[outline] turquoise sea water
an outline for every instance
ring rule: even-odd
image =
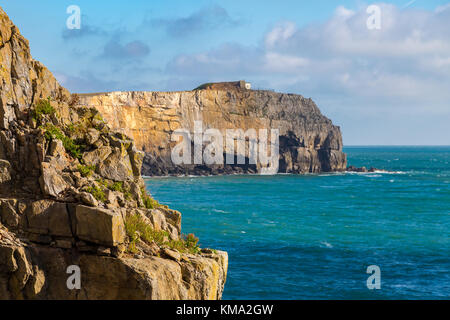
[[[229,271],[223,299],[450,299],[450,147],[346,147],[349,164],[386,169],[389,173],[256,176],[221,176],[209,177],[153,178],[146,180],[147,186],[156,199],[183,213],[182,229],[184,233],[196,233],[202,246],[229,251]],[[368,265],[378,265],[381,270],[381,290],[369,290],[366,285]]]

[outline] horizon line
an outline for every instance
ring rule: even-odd
[[[368,145],[360,144],[344,144],[343,147],[450,147],[450,145],[444,145],[436,144],[438,145],[428,144],[416,144],[418,145],[412,144],[366,144]]]

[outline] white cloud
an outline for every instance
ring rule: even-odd
[[[297,30],[295,23],[291,22],[283,22],[285,23],[280,24],[274,28],[267,34],[265,38],[265,42],[267,47],[273,47],[276,42],[281,41],[285,41],[289,39]]]
[[[450,46],[450,5],[431,11],[410,8],[401,9],[389,4],[379,4],[381,8],[382,30],[368,30],[366,23],[368,16],[364,8],[356,12],[339,6],[329,21],[300,28],[293,21],[281,22],[268,32],[259,46],[247,47],[236,44],[223,46],[197,55],[183,55],[168,69],[178,74],[189,74],[190,70],[207,81],[208,76],[215,76],[212,80],[245,78],[255,85],[287,92],[294,92],[313,97],[326,114],[352,117],[384,114],[392,118],[422,117],[428,119],[433,115],[450,119]],[[450,141],[450,136],[447,130],[441,134],[440,139]],[[436,129],[429,123],[430,128]]]
[[[307,59],[299,57],[292,55],[286,55],[274,52],[266,52],[264,59],[265,62],[264,67],[267,71],[284,72],[290,73],[294,72],[298,72],[299,68],[305,67],[309,64]]]
[[[269,78],[272,86],[278,89],[293,90],[295,87],[284,88],[279,86],[278,80],[293,77],[300,72],[307,76],[309,83],[301,83],[298,87],[300,92],[305,89],[316,94],[333,92],[339,90],[347,90],[356,97],[365,96],[368,91],[376,90],[380,96],[388,95],[408,99],[411,95],[419,97],[432,93],[444,84],[450,84],[450,76],[447,69],[450,57],[450,39],[447,34],[450,27],[450,10],[429,11],[414,9],[401,9],[389,4],[380,4],[382,16],[382,30],[369,30],[366,26],[367,13],[363,8],[356,12],[341,6],[336,9],[334,15],[325,23],[298,28],[294,22],[281,22],[267,33],[261,46],[252,48],[236,44],[223,46],[208,52],[191,55],[182,55],[172,62],[169,69],[178,73],[188,73],[195,70],[195,75],[208,74],[218,75],[222,72],[229,77],[234,73],[262,79]],[[435,95],[447,99],[450,94],[435,91]],[[407,91],[408,86],[414,90]]]

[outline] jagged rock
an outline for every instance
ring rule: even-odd
[[[42,192],[46,195],[48,195],[56,198],[64,191],[69,188],[69,186],[57,171],[54,166],[49,163],[44,162],[42,165],[42,175],[39,180],[41,187]]]
[[[85,192],[81,192],[80,195],[80,199],[83,203],[88,205],[92,207],[96,207],[98,206],[98,202],[94,197],[92,194]]]
[[[48,154],[53,157],[64,154],[65,152],[65,150],[62,141],[58,139],[56,139],[51,141],[49,149]]]
[[[178,262],[179,261],[181,260],[181,254],[173,250],[167,249],[169,248],[164,248],[163,250],[163,254],[168,257],[168,258]]]
[[[140,176],[141,174],[141,169],[142,167],[145,154],[144,152],[140,151],[139,151],[134,145],[129,153],[131,163],[134,176]]]
[[[118,181],[125,181],[129,179],[133,174],[130,159],[127,153],[122,152],[119,148],[115,148],[112,154],[109,155],[104,161],[99,164],[98,169],[99,174],[104,177],[111,180]]]
[[[364,167],[360,167],[350,166],[346,169],[346,171],[351,172],[358,172],[363,173],[368,172],[367,168],[363,166]]]
[[[97,130],[93,128],[89,128],[87,133],[86,135],[86,139],[89,144],[93,145],[100,137],[100,132]]]
[[[5,160],[0,160],[0,183],[4,183],[10,181],[11,179],[11,166],[9,162]]]
[[[0,213],[1,217],[1,222],[5,224],[7,226],[12,227],[14,228],[19,226],[20,222],[20,218],[16,211],[15,206],[16,208],[16,200],[14,199],[10,199],[6,200],[1,200],[1,209]]]
[[[95,166],[96,166],[106,160],[111,153],[112,151],[110,147],[108,146],[102,146],[90,152],[85,152],[83,155],[83,160],[86,165]]]
[[[108,189],[108,190],[105,191],[106,200],[108,204],[112,206],[114,208],[119,206],[116,193],[113,191]]]

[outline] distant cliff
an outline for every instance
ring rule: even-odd
[[[170,140],[174,130],[182,128],[194,132],[194,121],[203,121],[203,128],[215,128],[221,130],[225,136],[225,129],[279,129],[279,173],[313,173],[346,170],[346,156],[342,151],[342,137],[339,127],[333,125],[331,121],[322,114],[314,102],[299,95],[257,90],[248,90],[232,83],[204,85],[193,91],[173,92],[117,92],[80,95],[79,104],[97,108],[112,127],[134,138],[137,148],[145,152],[143,175],[194,174],[251,173],[262,171],[258,164],[252,166],[246,158],[246,164],[224,165],[174,165],[171,159],[171,151],[176,143]]]
[[[96,109],[76,105],[76,97],[60,86],[51,73],[40,63],[32,59],[28,42],[0,7],[0,292],[0,300],[7,299],[220,299],[226,279],[228,260],[227,252],[198,248],[196,236],[181,237],[181,213],[160,204],[147,193],[140,173],[144,154],[137,150],[132,139],[111,129]]]

